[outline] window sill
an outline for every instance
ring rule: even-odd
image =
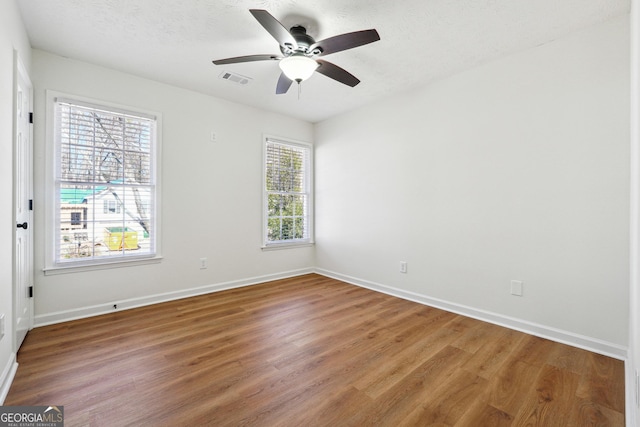
[[[302,242],[298,243],[276,243],[264,246],[261,247],[262,251],[269,251],[276,250],[291,249],[303,247],[312,247],[316,244],[313,242]]]
[[[81,265],[57,266],[53,267],[47,267],[42,270],[46,276],[73,273],[91,271],[107,269],[127,267],[160,263],[164,257],[161,256],[154,256],[156,257],[111,261],[96,263]]]

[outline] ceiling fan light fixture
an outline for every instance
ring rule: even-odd
[[[221,65],[260,61],[270,61],[277,60],[282,71],[279,76],[275,91],[277,95],[286,94],[295,80],[298,84],[298,89],[300,93],[301,82],[309,78],[316,72],[345,85],[353,87],[360,83],[358,79],[347,71],[332,63],[323,59],[313,59],[379,41],[380,37],[376,29],[361,30],[330,37],[316,42],[308,33],[305,27],[298,25],[287,29],[274,17],[264,9],[250,9],[249,11],[262,27],[278,42],[281,54],[275,55],[263,54],[241,56],[211,61],[216,65]]]
[[[301,54],[295,54],[282,59],[279,63],[279,65],[283,73],[291,80],[299,83],[307,79],[312,75],[319,65],[315,60]]]

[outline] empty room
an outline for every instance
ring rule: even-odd
[[[391,426],[403,425],[498,426],[640,426],[640,84],[640,3],[636,0],[448,1],[190,0],[6,0],[0,3],[0,194],[3,198],[0,260],[0,426],[38,415],[74,426],[130,425]]]

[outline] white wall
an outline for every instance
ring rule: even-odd
[[[0,266],[0,315],[5,314],[5,335],[0,341],[0,405],[4,400],[7,390],[10,370],[15,368],[15,355],[13,347],[13,312],[12,308],[13,296],[12,288],[13,244],[14,219],[13,204],[8,202],[13,200],[13,110],[14,76],[14,49],[17,53],[28,71],[31,67],[31,48],[16,5],[15,0],[0,1],[0,198],[3,202],[0,211]]]
[[[99,312],[116,303],[121,307],[150,301],[149,296],[180,292],[201,286],[249,283],[311,268],[314,261],[313,247],[276,251],[261,251],[261,229],[262,137],[263,133],[312,142],[313,128],[311,124],[114,71],[34,50],[33,60],[36,113],[35,136],[35,205],[44,200],[45,130],[45,90],[48,89],[159,112],[162,116],[162,249],[163,261],[159,264],[68,274],[45,276],[41,270],[44,266],[44,210],[36,210],[36,276],[35,299],[36,324]],[[208,258],[209,269],[200,270],[200,257]],[[210,132],[215,130],[218,142],[210,142]]]
[[[627,15],[559,40],[470,70],[421,88],[411,88],[397,96],[316,125],[316,193],[317,267],[357,283],[390,286],[393,291],[494,315],[520,325],[539,326],[582,343],[603,341],[605,349],[624,354],[628,340],[629,172],[629,30]],[[524,281],[524,297],[510,296],[511,279]],[[399,261],[408,261],[408,274],[399,274]]]

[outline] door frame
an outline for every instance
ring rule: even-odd
[[[16,211],[16,200],[19,189],[19,180],[25,178],[17,175],[20,168],[16,168],[18,160],[17,144],[19,100],[18,95],[19,80],[25,81],[28,91],[27,97],[29,114],[33,112],[33,84],[25,67],[16,50],[14,50],[13,121],[13,181],[12,214],[13,224],[17,224]],[[18,353],[19,347],[16,321],[18,317],[18,296],[25,291],[20,289],[17,280],[18,261],[16,255],[16,227],[13,226],[13,244],[12,251],[13,255],[12,280],[13,302],[12,337],[14,353]],[[28,208],[28,232],[27,236],[28,252],[28,286],[34,286],[34,265],[33,210]],[[26,178],[28,198],[33,201],[33,124],[30,124],[28,134],[28,157],[27,162],[29,166]],[[34,298],[30,296],[27,300],[28,308],[28,331],[34,327]]]

